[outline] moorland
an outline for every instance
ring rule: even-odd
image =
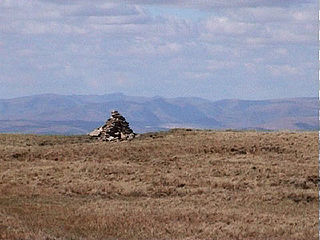
[[[0,134],[0,239],[166,239],[289,239],[293,240],[318,239],[318,133],[281,131],[269,132],[247,131],[211,131],[184,129],[175,129],[170,131],[143,134],[129,142],[98,142],[86,136],[50,136],[7,134]]]

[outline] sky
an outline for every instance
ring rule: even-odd
[[[47,93],[66,94],[105,94],[121,92],[127,95],[142,96],[185,97],[194,96],[212,100],[227,99],[267,99],[293,97],[318,97],[318,20],[318,3],[314,0],[141,0],[89,0],[0,0],[0,99]]]

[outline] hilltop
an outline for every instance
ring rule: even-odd
[[[43,240],[86,239],[90,240],[103,239],[248,239],[278,239],[305,240],[318,239],[318,132],[198,131],[186,129],[178,129],[170,131],[144,134],[128,142],[96,142],[85,136],[68,136],[0,135],[0,239],[36,239]]]

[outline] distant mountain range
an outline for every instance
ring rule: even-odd
[[[318,98],[298,98],[254,101],[250,100],[230,100],[210,101],[202,98],[186,97],[173,98],[128,96],[118,93],[105,95],[60,95],[52,94],[38,95],[9,99],[0,99],[0,132],[5,133],[65,134],[85,134],[104,123],[109,118],[111,109],[117,109],[127,120],[134,131],[139,133],[143,132],[163,130],[176,127],[210,129],[246,129],[277,130],[281,129],[302,130],[318,130]]]

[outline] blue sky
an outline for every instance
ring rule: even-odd
[[[128,1],[76,0],[1,0],[0,5],[0,98],[7,98],[46,93],[71,94],[102,94],[121,92],[131,95],[175,97],[180,96],[196,96],[213,100],[234,98],[247,99],[261,99],[291,97],[318,96],[318,6],[316,1],[289,0],[232,0],[228,1],[216,0],[132,0]]]

